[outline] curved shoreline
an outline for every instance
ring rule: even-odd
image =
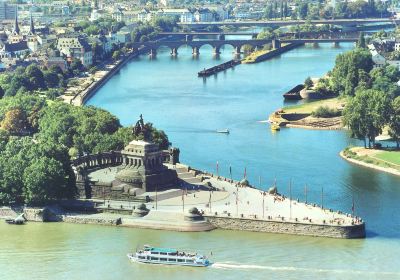
[[[400,176],[400,171],[396,170],[392,168],[387,168],[378,166],[361,161],[346,157],[344,154],[344,153],[343,149],[339,154],[342,158],[354,164],[365,167],[373,169],[379,171],[381,171],[392,174],[393,175]]]

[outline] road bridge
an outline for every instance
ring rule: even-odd
[[[400,23],[400,19],[384,18],[370,18],[366,19],[334,19],[312,20],[311,21],[305,20],[270,20],[248,21],[237,21],[211,22],[207,22],[177,23],[181,26],[184,26],[192,28],[202,28],[212,26],[221,27],[219,26],[229,25],[238,27],[251,26],[261,26],[259,27],[276,26],[299,25],[307,23],[316,24],[330,24],[344,26],[354,26],[375,23],[391,23],[394,25]]]
[[[198,56],[200,53],[200,48],[205,45],[210,45],[213,49],[213,54],[216,55],[220,54],[220,49],[225,45],[229,45],[233,47],[236,55],[240,54],[243,46],[248,45],[254,48],[261,48],[265,45],[271,43],[273,48],[280,48],[282,43],[311,43],[315,44],[322,43],[333,43],[336,45],[342,42],[356,42],[359,38],[332,38],[312,39],[305,38],[301,39],[275,39],[271,40],[269,39],[257,40],[253,39],[245,40],[212,40],[190,41],[183,40],[179,41],[152,41],[140,43],[133,43],[133,48],[145,47],[149,50],[149,54],[151,57],[155,57],[159,48],[164,46],[170,48],[172,56],[178,56],[178,49],[183,46],[187,46],[191,47],[193,56]]]

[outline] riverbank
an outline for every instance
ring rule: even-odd
[[[335,110],[343,110],[345,104],[345,100],[338,97],[332,98],[309,102],[297,105],[290,106],[279,109],[272,113],[269,117],[269,121],[278,125],[282,127],[288,127],[323,130],[335,130],[342,129],[343,127],[342,117],[340,116],[324,118],[325,117],[316,117],[312,114],[319,108],[323,107]]]
[[[395,175],[400,176],[400,151],[382,150],[372,149],[368,149],[361,147],[353,147],[351,148],[347,148],[340,152],[340,156],[346,160],[352,163],[362,166],[381,171]]]
[[[78,78],[78,85],[73,84],[66,89],[65,94],[59,97],[65,102],[77,106],[81,106],[99,89],[116,73],[132,59],[140,55],[145,50],[141,49],[136,51],[131,51],[129,52],[119,60],[115,61],[106,62],[101,68],[94,73],[85,78]]]

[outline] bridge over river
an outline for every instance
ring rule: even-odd
[[[238,27],[258,26],[262,27],[273,26],[278,26],[299,25],[308,23],[315,24],[330,24],[342,26],[353,26],[369,24],[378,23],[393,23],[393,25],[400,23],[400,19],[384,18],[369,18],[365,19],[335,19],[313,20],[309,21],[303,20],[268,20],[252,21],[212,22],[202,22],[182,23],[178,23],[179,25],[188,27],[196,29],[197,28],[202,28],[210,26],[214,26],[219,27],[228,25]]]
[[[305,38],[303,39],[264,39],[256,40],[258,39],[240,40],[212,40],[190,41],[185,40],[173,41],[153,41],[137,43],[133,43],[133,48],[139,49],[139,48],[143,47],[148,50],[151,57],[155,57],[159,48],[164,46],[170,48],[172,56],[178,56],[178,49],[183,46],[188,46],[192,48],[192,54],[197,57],[200,53],[200,48],[205,45],[210,45],[213,49],[213,54],[216,55],[220,54],[221,46],[228,45],[233,46],[235,55],[240,55],[243,46],[248,45],[254,48],[261,48],[265,45],[271,43],[273,48],[280,48],[282,43],[310,43],[314,44],[323,43],[332,43],[336,45],[342,42],[357,42],[358,38],[325,38],[311,39]]]

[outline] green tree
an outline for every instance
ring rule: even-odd
[[[364,91],[360,90],[356,92],[354,98],[350,99],[345,108],[343,113],[344,119],[344,123],[350,128],[352,136],[353,137],[363,140],[365,148],[367,145],[367,139],[368,141],[368,147],[374,146],[376,136],[382,133],[382,129],[387,122],[389,117],[390,107],[390,102],[386,94],[380,91],[370,89]]]
[[[313,85],[313,82],[310,77],[307,77],[305,81],[304,80],[304,85],[306,89],[310,89]]]
[[[42,204],[51,200],[61,198],[59,195],[59,189],[64,187],[66,183],[66,177],[61,163],[54,159],[45,157],[41,157],[32,161],[32,164],[26,168],[23,174],[23,181],[24,187],[23,194],[25,203],[32,204]]]
[[[367,48],[365,37],[363,32],[360,32],[359,38],[357,43],[357,47],[360,48],[365,48],[363,49]]]
[[[359,73],[369,73],[373,67],[372,57],[368,50],[364,49],[357,48],[357,49],[347,52],[343,54],[339,54],[336,59],[334,68],[331,72],[332,90],[337,94],[341,94],[349,96],[353,96],[357,87],[359,83],[365,77],[359,77]],[[364,72],[360,72],[361,69]]]
[[[397,147],[399,150],[400,146],[400,96],[394,99],[391,103],[391,109],[389,123],[389,135],[392,137],[395,142],[396,140]]]
[[[27,77],[29,82],[27,88],[29,91],[46,88],[45,81],[43,73],[36,64],[31,64],[26,68],[25,73],[26,77]]]

